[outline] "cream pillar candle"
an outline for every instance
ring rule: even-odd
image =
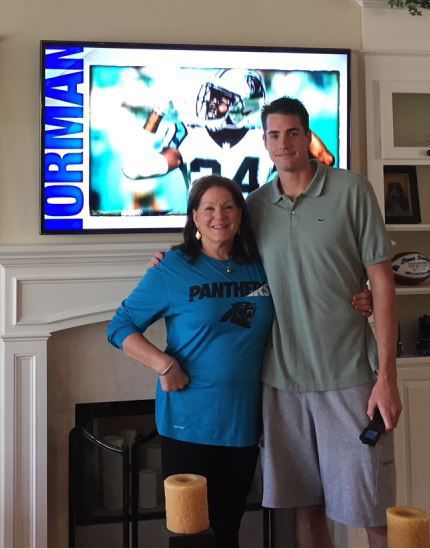
[[[207,497],[207,483],[206,478],[200,475],[190,474],[178,474],[170,476],[164,480],[164,484],[166,504],[166,523],[167,529],[174,533],[187,534],[193,534],[204,531],[209,528],[208,508]]]
[[[429,548],[429,515],[426,511],[412,507],[392,507],[387,509],[388,548]]]

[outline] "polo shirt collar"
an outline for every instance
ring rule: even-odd
[[[311,162],[316,164],[317,168],[315,174],[308,187],[302,194],[309,196],[316,197],[321,195],[323,191],[324,184],[328,168],[323,164],[315,160],[311,160]],[[283,198],[283,194],[280,192],[279,185],[279,175],[272,181],[271,198],[271,202],[275,204]]]

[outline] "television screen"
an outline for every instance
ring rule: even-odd
[[[262,105],[284,95],[299,98],[309,111],[313,138],[323,153],[321,157],[328,164],[346,168],[349,164],[349,50],[210,46],[41,41],[41,234],[167,231],[181,231],[184,225],[188,191],[199,176],[215,173],[234,179],[240,186],[245,196],[274,176],[274,168],[263,145],[260,112]]]

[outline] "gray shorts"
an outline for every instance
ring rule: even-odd
[[[262,445],[263,487],[263,506],[273,508],[292,508],[324,504],[328,517],[340,523],[355,527],[373,527],[386,525],[386,508],[395,504],[395,477],[393,433],[385,433],[374,447],[363,445],[358,436],[369,420],[366,414],[367,402],[373,385],[368,384],[346,389],[322,392],[295,392],[280,390],[264,384],[263,396],[264,437]]]

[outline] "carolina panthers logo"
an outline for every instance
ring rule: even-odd
[[[256,311],[256,307],[255,304],[247,302],[238,302],[233,305],[222,317],[220,321],[223,322],[231,322],[243,327],[248,328],[252,327],[249,320],[253,317]]]

